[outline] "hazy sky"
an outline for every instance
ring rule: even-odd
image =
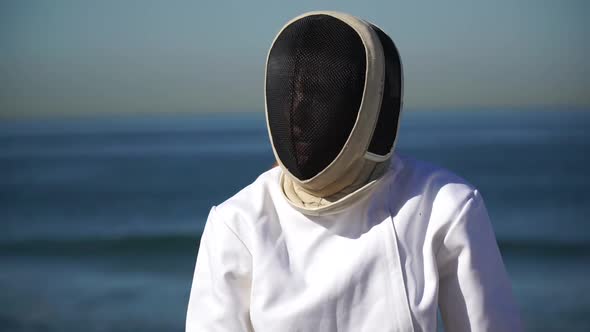
[[[405,105],[410,108],[459,108],[558,105],[590,108],[590,22],[590,1],[503,0],[489,1],[432,1],[426,6],[424,2],[378,1],[163,1],[4,1],[0,3],[0,116],[71,114],[92,114],[98,112],[156,112],[261,111],[263,107],[263,82],[265,57],[273,37],[287,20],[306,11],[324,9],[345,11],[376,23],[394,39],[402,56],[405,74]]]

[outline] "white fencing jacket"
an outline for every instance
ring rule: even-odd
[[[186,330],[191,332],[212,331],[321,331],[437,331],[437,307],[440,309],[446,331],[521,331],[519,314],[513,299],[511,288],[482,198],[479,192],[462,179],[445,170],[410,159],[394,156],[389,170],[367,196],[342,211],[328,215],[308,216],[293,208],[286,200],[279,185],[280,167],[263,173],[256,181],[211,211],[202,235],[188,308]]]

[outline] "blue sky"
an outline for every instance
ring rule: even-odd
[[[589,22],[590,3],[586,1],[567,1],[524,0],[420,2],[383,1],[208,1],[13,1],[0,2],[0,116],[44,116],[58,114],[82,114],[140,112],[182,112],[263,111],[264,59],[274,35],[290,18],[306,11],[324,9],[345,11],[373,22],[381,27],[393,38],[401,52],[406,77],[405,104],[408,108],[507,108],[553,106],[590,108]]]

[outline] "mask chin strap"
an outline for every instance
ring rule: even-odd
[[[284,196],[290,204],[304,214],[313,215],[319,215],[332,213],[336,213],[362,199],[386,172],[389,165],[389,159],[379,162],[365,158],[361,158],[351,168],[343,172],[343,177],[330,186],[319,192],[304,187],[290,176],[283,172],[281,176],[280,183]],[[338,190],[333,192],[334,188]]]

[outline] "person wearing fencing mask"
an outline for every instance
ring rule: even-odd
[[[376,25],[345,13],[324,11],[307,13],[290,20],[278,33],[268,52],[264,89],[268,134],[278,166],[260,175],[255,181],[227,200],[211,209],[201,239],[187,311],[186,331],[437,331],[437,309],[447,331],[520,331],[520,320],[510,285],[481,194],[476,188],[451,172],[398,154],[395,150],[403,102],[403,73],[400,55],[392,39]]]

